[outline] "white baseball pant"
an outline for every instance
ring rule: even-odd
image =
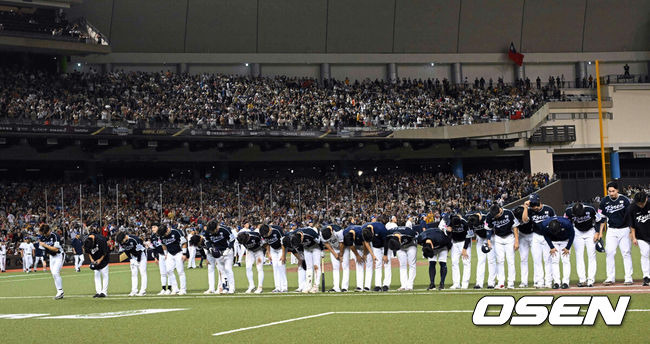
[[[107,291],[109,282],[109,265],[106,265],[105,267],[99,270],[94,270],[94,278],[96,293],[101,294],[108,295]],[[109,258],[104,258],[107,259]],[[52,270],[52,265],[51,268]]]
[[[139,261],[134,257],[130,258],[131,281],[132,282],[131,289],[131,293],[138,293],[138,271],[140,275],[140,293],[145,293],[147,288],[147,256],[145,252],[141,252]]]
[[[306,289],[310,289],[315,286],[316,287],[320,286],[321,276],[321,271],[320,267],[321,259],[321,249],[317,245],[310,248],[304,248],[304,253],[306,268]]]
[[[159,254],[158,257],[158,265],[160,274],[161,284],[162,288],[168,285],[172,286],[168,282],[168,278],[167,274],[166,263],[164,254]]]
[[[640,249],[641,257],[641,267],[644,279],[646,277],[650,278],[650,243],[644,240],[638,239],[637,241]]]
[[[520,268],[520,280],[523,285],[527,286],[529,282],[529,256],[531,252],[533,245],[533,233],[527,233],[529,234],[519,232],[519,246]]]
[[[460,263],[462,252],[464,245],[464,241],[458,242],[453,242],[451,250],[452,268],[452,279],[453,283],[452,287],[467,289],[468,287],[471,274],[471,242],[467,249],[468,258],[462,258],[463,267],[462,280],[461,279],[460,267]]]
[[[44,272],[46,268],[46,264],[45,260],[43,256],[36,256],[34,257],[33,270],[36,271],[38,266],[39,261],[40,261],[43,268],[43,270]]]
[[[574,226],[575,234],[573,245],[575,249],[576,257],[576,266],[579,282],[584,283],[592,284],[595,282],[595,278],[597,267],[596,252],[594,238],[596,232],[593,228],[585,232],[578,230]],[[584,254],[585,248],[587,252],[588,268],[587,274],[585,272],[585,265]]]
[[[189,245],[188,244],[188,249],[189,257],[187,266],[188,270],[190,268],[196,268],[196,253],[197,249],[195,246]]]
[[[570,258],[570,253],[566,256],[562,254],[562,250],[568,246],[568,240],[564,241],[552,241],[553,245],[558,251],[551,257],[552,263],[552,268],[553,282],[558,284],[563,283],[569,284],[570,280],[571,269]],[[560,259],[562,262],[562,279],[560,279]]]
[[[49,259],[50,271],[53,277],[55,286],[58,292],[63,290],[62,283],[60,272],[63,265],[63,255],[64,254],[60,253],[56,255],[50,255]]]
[[[32,255],[28,255],[26,254],[22,256],[23,271],[27,272],[28,271],[32,268],[33,263],[33,259]]]
[[[373,253],[377,259],[374,263],[375,265],[374,269],[375,279],[375,286],[378,287],[386,286],[390,287],[392,276],[392,268],[391,263],[392,251],[388,251],[388,256],[389,260],[385,265],[383,262],[383,256],[384,248],[376,248],[372,247]],[[383,284],[382,281],[382,266],[383,268],[383,275],[384,273]]]
[[[510,235],[503,237],[496,235],[493,237],[496,254],[497,280],[497,286],[505,286],[506,278],[505,265],[507,262],[507,287],[514,287],[515,277],[516,279],[515,258],[514,244],[515,238],[512,233]]]
[[[534,282],[535,286],[545,287],[551,287],[552,281],[551,267],[550,248],[543,236],[533,232],[533,244],[531,249],[534,265]]]
[[[487,283],[488,286],[494,286],[496,281],[496,251],[493,244],[492,250],[487,253],[483,253],[482,246],[487,242],[487,238],[477,237],[477,243],[476,248],[477,260],[476,281],[476,285],[479,285],[482,289],[485,279],[484,280],[485,272],[485,266],[487,261],[488,276]]]
[[[615,257],[617,248],[620,248],[623,259],[625,276],[625,281],[629,282],[633,281],[632,277],[633,273],[633,269],[630,246],[631,242],[629,235],[630,231],[629,227],[623,228],[608,228],[606,235],[605,250],[606,250],[607,278],[608,281],[615,281]]]
[[[177,293],[179,290],[176,283],[176,279],[174,274],[174,270],[176,270],[178,274],[179,285],[182,292],[186,292],[186,276],[184,271],[183,256],[182,250],[173,255],[168,252],[165,258],[166,269],[168,281],[172,287],[172,293]]]
[[[373,260],[371,255],[362,247],[357,247],[357,251],[361,253],[361,261],[357,260],[356,256],[352,255],[355,260],[356,270],[356,280],[357,288],[364,288],[370,289],[371,284],[372,280],[373,264]]]
[[[413,245],[408,247],[400,248],[397,252],[397,257],[399,262],[400,276],[400,287],[404,289],[413,289],[414,282],[416,275],[416,266],[417,250],[417,246]],[[390,263],[390,257],[389,259],[389,265]]]
[[[330,260],[332,265],[333,279],[332,278],[333,284],[333,289],[336,291],[340,291],[340,272],[342,263],[338,258],[337,260],[335,256],[332,251],[331,253],[330,251]],[[332,247],[333,251],[337,256],[340,252],[338,248]],[[348,263],[348,275],[349,273],[349,262]],[[348,259],[349,260],[349,256]]]
[[[288,285],[286,273],[286,264],[281,261],[283,249],[278,249],[270,248],[270,252],[273,269],[274,281],[274,285],[276,290],[283,291],[288,291]]]
[[[260,289],[263,285],[264,275],[263,267],[264,259],[264,251],[260,249],[260,250],[253,251],[247,250],[246,253],[245,263],[246,267],[246,273],[250,289],[255,287],[253,271],[252,270],[253,263],[255,263],[257,269],[258,277],[258,286]]]
[[[82,255],[74,255],[74,265],[75,269],[79,269],[82,267],[84,259],[84,256]]]

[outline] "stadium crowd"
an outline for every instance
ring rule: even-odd
[[[460,179],[450,174],[432,173],[394,172],[384,175],[365,175],[352,179],[329,175],[325,178],[270,178],[242,181],[239,185],[235,182],[211,181],[200,184],[187,179],[149,180],[109,180],[102,184],[101,213],[98,185],[65,184],[42,181],[6,181],[0,184],[0,241],[8,241],[10,250],[26,236],[33,236],[39,224],[45,221],[61,233],[63,240],[68,244],[75,234],[101,231],[108,236],[124,230],[145,237],[150,236],[150,224],[162,221],[186,232],[211,219],[217,219],[235,227],[258,222],[274,223],[287,228],[293,223],[312,221],[321,223],[330,221],[343,224],[350,215],[366,218],[376,215],[397,216],[403,223],[409,215],[427,214],[429,221],[439,220],[445,214],[468,211],[472,209],[487,209],[494,203],[502,205],[523,197],[550,183],[551,178],[545,174],[530,175],[521,171],[501,170],[486,170]],[[48,198],[47,209],[45,202],[46,193]],[[272,204],[269,196],[272,191]]]
[[[63,11],[57,11],[45,9],[21,8],[6,6],[0,7],[0,31],[11,32],[18,32],[49,36],[53,38],[61,38],[69,40],[85,41],[89,36],[80,23],[68,21]]]
[[[398,80],[395,84],[381,80],[359,82],[328,80],[321,86],[315,79],[279,77],[267,77],[255,78],[207,74],[195,75],[165,72],[151,73],[117,71],[109,73],[70,73],[57,75],[35,70],[10,71],[0,70],[0,118],[11,121],[27,121],[38,124],[93,125],[98,121],[103,125],[137,127],[168,127],[189,126],[203,128],[271,128],[310,129],[353,127],[428,127],[457,125],[525,118],[530,116],[544,103],[545,97],[560,96],[558,89],[540,91],[523,82],[510,86],[500,79],[495,83],[491,80],[467,84],[453,85],[447,80]]]

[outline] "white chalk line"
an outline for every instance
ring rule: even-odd
[[[42,275],[44,274],[33,275],[36,276],[31,278],[27,275],[23,276],[19,275],[13,276],[0,277],[1,278],[24,277],[23,279],[14,279],[0,280],[0,283],[7,282],[33,281],[38,280],[52,279],[51,273],[49,271],[45,272],[47,276]],[[67,275],[62,275],[62,278],[67,279],[73,277],[83,277],[81,276],[89,277],[93,276],[90,274],[73,274]],[[109,274],[114,274],[119,273],[130,272],[130,270],[126,270],[110,271],[109,269]]]
[[[328,312],[295,318],[279,321],[253,326],[241,328],[225,331],[214,333],[213,336],[218,336],[255,329],[267,327],[307,319],[339,314],[347,315],[364,314],[434,314],[457,313],[473,313],[475,310],[414,310],[412,311],[342,311]],[[650,309],[629,309],[628,312],[650,312]],[[489,313],[497,313],[501,310],[488,310]]]

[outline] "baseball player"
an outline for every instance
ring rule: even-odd
[[[61,245],[61,240],[58,234],[52,232],[48,224],[42,224],[39,229],[40,236],[39,240],[39,244],[45,251],[49,258],[50,271],[53,277],[55,286],[57,290],[57,293],[53,299],[61,299],[64,297],[64,293],[60,273],[61,268],[63,264],[64,256],[63,249]]]
[[[210,221],[207,225],[202,238],[204,242],[204,250],[208,263],[208,280],[209,288],[203,294],[217,294],[226,293],[233,294],[235,291],[235,282],[233,270],[235,237],[230,228],[224,225],[218,225],[216,221]],[[215,267],[219,275],[219,285],[215,290]]]
[[[242,230],[237,235],[237,241],[246,248],[246,273],[249,285],[249,286],[245,293],[252,293],[253,291],[257,294],[261,294],[263,290],[264,270],[263,272],[264,254],[264,250],[265,242],[258,232],[247,230]],[[258,278],[258,286],[255,290],[254,276],[253,275],[252,267],[255,262]]]
[[[650,205],[647,194],[643,191],[636,193],[634,199],[635,203],[630,206],[627,217],[631,232],[631,239],[633,244],[639,246],[641,257],[641,267],[643,275],[643,286],[650,286],[650,220]]]
[[[320,259],[321,261],[321,250],[320,233],[315,228],[309,227],[303,227],[292,233],[290,237],[291,245],[294,247],[302,246],[303,250],[304,259],[306,267],[306,275],[305,284],[302,293],[316,293],[320,284],[321,278]]]
[[[502,289],[505,287],[506,276],[504,264],[507,262],[507,289],[514,289],[514,284],[516,275],[515,264],[515,251],[519,248],[518,237],[518,231],[517,229],[518,223],[512,211],[502,208],[495,203],[490,209],[490,211],[486,219],[486,223],[491,232],[488,236],[488,246],[492,246],[490,237],[494,239],[494,244],[496,253],[497,279],[497,288]]]
[[[340,270],[342,263],[343,253],[343,231],[340,226],[332,224],[326,226],[321,229],[321,239],[325,247],[330,253],[333,275],[333,287],[328,292],[341,292],[340,285]]]
[[[151,244],[152,244],[154,251],[153,253],[155,261],[158,266],[161,280],[161,286],[162,288],[158,295],[170,295],[172,290],[170,282],[168,282],[168,277],[165,258],[165,255],[162,242],[158,233],[161,228],[157,225],[153,225],[152,228]]]
[[[22,259],[23,272],[29,273],[32,268],[33,264],[33,260],[34,246],[29,238],[25,237],[23,242],[19,245],[20,254]],[[33,271],[35,271],[35,267],[34,269]]]
[[[427,290],[435,290],[436,261],[440,266],[440,283],[438,289],[440,290],[444,289],[444,287],[447,271],[447,254],[452,245],[451,239],[447,236],[446,232],[437,228],[431,228],[425,230],[418,235],[416,239],[417,243],[422,246],[422,252],[424,257],[428,259],[429,263],[429,272],[430,284]]]
[[[362,236],[365,248],[370,254],[374,262],[375,286],[373,290],[376,292],[381,291],[388,291],[389,289],[392,277],[391,265],[387,255],[384,260],[384,249],[386,237],[388,233],[385,226],[382,222],[371,222],[363,225],[362,228]],[[382,283],[382,267],[384,271],[384,278]],[[383,264],[385,260],[387,264]]]
[[[399,262],[400,276],[400,288],[396,289],[399,291],[409,291],[413,290],[414,281],[416,274],[417,244],[415,240],[417,236],[417,231],[408,227],[402,226],[389,229],[384,247],[384,263],[390,264],[390,259],[388,258],[392,251],[393,255],[397,256]]]
[[[476,234],[477,244],[477,259],[476,282],[474,289],[482,289],[485,279],[485,266],[487,261],[488,276],[487,283],[487,289],[493,289],[496,281],[496,251],[491,249],[486,253],[483,252],[483,247],[488,244],[489,239],[485,223],[485,217],[479,212],[466,214],[466,218],[469,227]]]
[[[613,285],[615,281],[615,257],[617,248],[620,248],[623,259],[625,276],[624,279],[624,285],[629,285],[633,284],[633,269],[630,246],[630,230],[625,222],[625,218],[630,202],[626,196],[619,194],[619,187],[617,182],[612,181],[607,184],[607,189],[608,195],[602,199],[599,208],[602,214],[606,219],[607,229],[605,247],[606,253],[607,277],[604,283],[605,286]],[[599,238],[602,238],[605,225],[605,221],[600,224]]]
[[[354,244],[354,239],[350,239],[346,240],[346,235],[351,231],[361,231],[361,226],[355,224],[354,218],[351,218],[350,223],[351,223],[347,228],[343,229],[341,234],[343,237],[342,246],[342,250],[340,253],[342,273],[341,288],[341,292],[347,292],[349,288],[349,277],[350,271],[349,267],[351,258],[356,259],[358,253]]]
[[[275,288],[271,293],[288,292],[286,272],[286,251],[282,244],[282,240],[283,234],[280,226],[276,226],[262,225],[260,228],[260,233],[266,242],[267,244],[266,249],[266,253],[272,262]]]
[[[0,241],[0,272],[6,272],[6,259],[7,249],[6,244],[4,241]]]
[[[282,239],[282,244],[286,251],[291,253],[293,257],[295,257],[297,264],[298,287],[294,292],[300,292],[305,289],[306,281],[306,267],[303,253],[302,246],[297,247],[293,247],[291,243],[290,236],[296,231],[293,231],[286,234]]]
[[[76,272],[80,272],[84,260],[83,249],[83,243],[80,238],[80,234],[77,233],[71,243],[72,244],[74,259],[74,267]]]
[[[570,256],[570,251],[575,235],[573,224],[571,221],[563,217],[552,217],[543,221],[540,226],[540,232],[544,237],[550,248],[550,254],[552,261],[553,289],[559,289],[561,284],[561,289],[569,289],[569,284],[571,271]],[[560,270],[559,263],[561,259],[564,272],[560,281]]]
[[[513,210],[516,220],[520,223],[517,227],[518,231],[519,239],[520,274],[521,280],[519,288],[528,288],[529,272],[528,260],[533,243],[533,237],[534,226],[532,221],[524,223],[522,219],[524,208],[523,206],[518,206]]]
[[[86,254],[88,254],[91,261],[90,269],[94,271],[94,278],[96,293],[93,297],[96,298],[103,298],[107,296],[107,292],[109,280],[109,257],[110,251],[108,247],[106,238],[99,234],[90,234],[84,241],[84,250]],[[50,269],[53,269],[52,264]]]
[[[453,215],[440,221],[439,226],[440,230],[446,230],[451,238],[452,244],[451,252],[452,266],[452,277],[453,283],[450,289],[467,289],[469,285],[469,281],[471,274],[471,245],[474,234],[469,228],[466,221],[458,215]],[[463,267],[462,282],[461,279],[460,269],[459,264],[462,256]]]
[[[599,239],[599,235],[596,229],[596,224],[605,220],[593,207],[578,202],[566,209],[564,216],[572,222],[575,230],[575,235],[574,244],[576,255],[576,265],[577,273],[579,278],[578,287],[593,287],[594,282],[597,269],[596,252],[596,243]],[[584,252],[586,247],[587,252],[588,266],[588,274],[585,273]]]
[[[198,234],[197,233],[197,232],[193,230],[188,230],[187,238],[186,239],[188,244],[188,248],[189,256],[187,264],[187,268],[190,269],[196,268],[196,258],[197,246],[193,245],[189,242],[191,237]]]
[[[362,226],[350,226],[343,231],[344,239],[343,241],[346,251],[351,251],[354,255],[356,266],[356,282],[357,286],[355,292],[370,291],[372,279],[373,260],[365,246],[362,237]],[[345,267],[346,253],[349,258],[349,252],[345,252],[344,253],[344,273],[343,282],[346,283],[346,265]],[[349,266],[348,268],[348,277],[349,275]],[[342,287],[342,289],[348,289],[343,287]]]
[[[47,270],[46,262],[44,258],[44,251],[37,245],[32,245],[34,248],[34,255],[33,272],[37,271],[37,267],[40,260],[41,263],[43,268],[43,272]],[[31,244],[31,240],[30,238],[30,242]]]
[[[171,295],[177,294],[182,295],[186,295],[186,276],[184,270],[184,263],[187,259],[186,255],[187,251],[187,243],[185,238],[179,230],[169,228],[163,224],[159,229],[160,239],[162,243],[165,259],[168,282],[172,287]],[[176,280],[174,273],[175,269],[178,274],[179,286],[180,288],[177,287]]]
[[[550,288],[552,284],[550,249],[543,235],[539,234],[539,224],[546,219],[555,216],[555,210],[547,205],[541,203],[540,198],[537,194],[531,194],[528,200],[523,204],[524,209],[522,215],[522,219],[525,224],[532,221],[533,231],[533,244],[531,249],[534,265],[534,286],[537,288]]]
[[[128,296],[142,296],[146,295],[147,281],[147,257],[144,245],[141,239],[135,236],[128,235],[123,232],[119,232],[116,237],[116,240],[120,246],[120,253],[124,253],[130,260],[131,277],[132,281],[131,291]],[[140,288],[138,292],[138,271],[140,275]]]

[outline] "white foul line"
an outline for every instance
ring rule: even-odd
[[[247,330],[265,327],[296,321],[306,319],[319,317],[329,315],[334,313],[332,312],[322,313],[313,315],[290,319],[275,322],[249,327],[226,331],[213,334],[213,336],[218,336]]]
[[[254,329],[266,327],[286,323],[307,319],[325,316],[335,314],[429,314],[452,313],[473,313],[475,310],[415,310],[411,311],[339,311],[322,313],[279,321],[248,327],[215,333],[212,336],[218,336]],[[650,312],[650,309],[629,309],[626,311],[635,312]],[[501,312],[498,310],[488,310],[488,312]]]

